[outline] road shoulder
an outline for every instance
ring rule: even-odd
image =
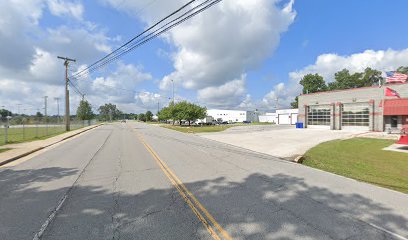
[[[0,166],[2,166],[19,159],[59,143],[69,139],[83,133],[98,127],[102,125],[94,125],[92,126],[86,127],[55,136],[47,139],[35,141],[16,144],[10,144],[0,147],[0,149],[7,148],[12,148],[10,150],[0,153]]]

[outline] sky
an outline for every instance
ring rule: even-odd
[[[108,103],[116,104],[120,110],[130,113],[138,113],[150,110],[156,113],[157,109],[168,105],[174,88],[176,102],[186,100],[199,104],[208,108],[258,110],[272,112],[277,108],[289,107],[293,98],[301,92],[300,79],[307,73],[317,73],[323,76],[326,82],[333,81],[334,73],[346,68],[352,72],[363,71],[367,66],[383,71],[395,70],[398,66],[408,66],[408,32],[406,28],[406,12],[408,1],[404,0],[329,0],[224,0],[219,3],[157,38],[131,52],[120,59],[86,77],[72,80],[97,112],[98,106]],[[56,98],[60,98],[60,111],[64,112],[64,63],[56,56],[65,56],[78,60],[70,66],[70,75],[98,60],[187,2],[186,0],[11,0],[1,0],[0,5],[0,108],[6,108],[14,112],[30,114],[44,110],[44,96],[48,96],[48,114],[57,114],[57,103]],[[71,87],[71,111],[75,112],[81,98]],[[195,6],[205,0],[197,0],[190,6]]]

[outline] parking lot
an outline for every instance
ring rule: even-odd
[[[365,132],[364,131],[348,130],[334,131],[326,129],[297,129],[291,125],[258,125],[254,126],[239,126],[228,129],[222,132],[200,134],[201,137],[225,143],[278,157],[292,159],[299,155],[304,154],[307,150],[320,143],[336,139],[344,139],[356,136]]]

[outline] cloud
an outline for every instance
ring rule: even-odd
[[[345,68],[350,70],[351,73],[364,71],[365,68],[370,67],[384,72],[387,71],[394,70],[400,66],[408,66],[408,47],[407,49],[397,50],[390,49],[384,50],[366,50],[360,53],[356,53],[349,55],[342,56],[334,53],[323,54],[318,56],[314,64],[309,65],[297,71],[289,72],[289,83],[280,83],[270,92],[264,97],[263,101],[269,103],[278,96],[281,107],[289,107],[294,98],[302,91],[299,82],[304,75],[311,73],[317,73],[323,76],[326,82],[330,82],[334,81],[334,74],[339,71]]]
[[[171,80],[186,89],[197,91],[199,100],[206,104],[218,104],[226,103],[225,107],[234,105],[238,106],[246,95],[245,87],[242,83],[241,96],[230,97],[230,91],[218,91],[218,89],[227,89],[222,86],[240,85],[233,79],[238,79],[249,70],[253,70],[257,67],[272,54],[279,44],[281,34],[285,32],[294,20],[296,13],[292,8],[294,1],[290,1],[283,7],[278,6],[282,1],[274,0],[260,0],[256,1],[240,0],[224,0],[206,11],[176,27],[162,38],[177,49],[171,56],[174,67],[174,71],[163,77],[159,87],[163,90],[171,88]],[[144,21],[149,25],[158,20],[157,16],[163,17],[170,13],[170,9],[174,10],[183,5],[185,1],[165,1],[161,4],[144,9],[144,5],[135,1],[105,0],[104,2],[115,8],[136,16]],[[212,94],[211,90],[215,90],[216,94]],[[219,101],[225,97],[226,101]],[[232,104],[232,100],[237,101]]]
[[[78,64],[71,64],[70,69],[74,71],[78,67],[86,67],[82,63],[87,63],[111,51],[111,46],[120,38],[107,36],[106,31],[99,28],[94,24],[82,20],[84,9],[79,2],[74,3],[66,1],[55,0],[35,0],[29,1],[16,0],[12,1],[0,1],[0,51],[0,103],[15,112],[17,111],[16,104],[22,104],[21,109],[25,108],[32,113],[43,107],[43,96],[49,96],[49,113],[56,113],[56,106],[53,102],[54,97],[64,98],[64,70],[63,62],[57,59],[58,55],[71,57],[77,59]],[[113,73],[104,78],[95,80],[95,92],[93,89],[93,84],[91,80],[87,82],[83,79],[75,83],[95,102],[90,101],[96,106],[112,99],[124,104],[134,102],[134,93],[127,93],[107,90],[100,95],[100,89],[96,88],[99,82],[108,84],[112,82],[117,86],[132,89],[141,81],[152,78],[150,74],[145,73],[141,67],[118,63],[110,69]],[[51,14],[65,19],[69,15],[74,20],[55,27],[44,28],[41,24],[43,13],[48,10]],[[71,87],[71,110],[74,114],[80,98]]]
[[[198,90],[198,95],[197,97],[200,103],[206,103],[207,106],[213,108],[236,108],[244,99],[246,90],[245,87],[245,74],[241,78],[228,82],[220,86],[214,87],[208,87]]]
[[[59,0],[48,0],[47,2],[50,11],[53,15],[61,17],[66,17],[66,16],[75,18],[79,20],[82,20],[84,11],[84,8],[82,4],[78,2],[77,3]]]

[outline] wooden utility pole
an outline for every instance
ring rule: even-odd
[[[66,131],[70,131],[70,113],[69,96],[69,85],[68,70],[69,62],[76,62],[76,60],[75,59],[71,59],[66,57],[62,57],[58,56],[58,59],[60,59],[64,60],[65,72],[65,117]]]

